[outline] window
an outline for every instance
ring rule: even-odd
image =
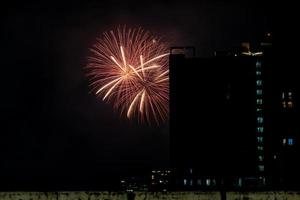
[[[261,108],[257,108],[256,110],[257,112],[261,112],[263,110]]]
[[[261,71],[256,71],[256,75],[261,75]]]
[[[284,100],[282,103],[283,108],[284,108],[288,107],[286,106],[286,102]]]
[[[264,170],[264,165],[258,165],[258,168],[260,172],[263,172]]]
[[[261,86],[262,84],[262,80],[257,80],[256,83],[257,86]]]
[[[201,179],[198,179],[197,181],[197,185],[201,185]]]
[[[291,99],[292,99],[292,92],[288,92],[288,98]]]
[[[238,181],[238,186],[241,187],[242,185],[242,178],[239,178]]]
[[[286,93],[282,92],[282,100],[286,99],[285,98],[285,94]]]
[[[257,123],[263,123],[263,117],[257,117]]]
[[[262,95],[262,90],[260,89],[258,90],[256,90],[256,94],[258,95]]]
[[[258,61],[256,63],[256,68],[260,68],[261,67],[261,63],[262,62]]]
[[[293,106],[293,102],[292,101],[288,101],[288,108],[292,108]]]
[[[282,141],[282,144],[285,145],[286,143],[286,139],[285,137]]]
[[[263,101],[262,99],[258,99],[256,100],[258,105],[261,105]]]
[[[258,135],[257,140],[260,144],[261,143],[263,142],[263,137],[259,136]]]
[[[261,156],[258,156],[258,159],[261,163],[263,160],[263,156],[259,155]]]
[[[263,146],[259,146],[257,147],[258,151],[263,151]]]
[[[257,127],[257,132],[259,133],[263,133],[264,129],[263,127]]]
[[[294,141],[293,138],[289,138],[287,142],[289,146],[290,146],[294,145]]]
[[[209,186],[210,186],[211,180],[210,179],[206,179],[206,185]]]
[[[185,179],[183,181],[185,186],[186,184],[187,186],[187,179]]]
[[[190,186],[193,186],[193,180],[190,180]]]
[[[216,186],[216,180],[214,179],[212,179],[212,185],[215,186]]]

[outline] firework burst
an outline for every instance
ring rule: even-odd
[[[119,28],[115,31],[111,31],[103,33],[103,37],[97,39],[97,41],[90,50],[92,54],[88,59],[87,74],[90,79],[92,91],[103,100],[113,103],[114,107],[129,118],[136,118],[141,121],[150,123],[154,121],[158,124],[168,119],[169,111],[169,83],[168,48],[163,43],[160,38],[157,38],[141,28],[132,29],[124,27]]]

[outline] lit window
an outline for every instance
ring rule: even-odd
[[[263,133],[264,129],[263,127],[257,127],[257,132],[259,133]]]
[[[293,144],[294,146],[294,140],[291,138],[289,138],[288,141],[288,145],[292,146]]]
[[[190,186],[193,186],[193,180],[190,180]]]
[[[261,67],[261,62],[259,61],[256,62],[256,67],[259,68]]]
[[[294,102],[290,101],[288,103],[288,108],[292,108],[293,107],[293,103]]]
[[[277,156],[275,155],[273,157],[275,161],[277,158]]]
[[[288,92],[288,98],[291,99],[292,99],[292,92]]]
[[[286,143],[286,141],[285,137],[282,141],[283,145],[287,144]]]
[[[256,101],[258,105],[261,105],[263,101],[262,99],[257,99]]]
[[[263,110],[261,108],[257,108],[256,110],[257,112],[261,112]]]
[[[263,117],[257,117],[257,123],[263,123]]]
[[[261,146],[259,146],[257,147],[258,151],[263,151],[263,147]]]
[[[285,94],[286,93],[282,92],[282,100],[286,99],[285,98]]]
[[[263,137],[259,136],[258,138],[257,136],[257,141],[260,143],[264,142],[263,141]]]
[[[257,80],[256,83],[257,86],[261,86],[262,84],[262,80]]]
[[[282,103],[283,108],[286,108],[286,102],[284,100]]]
[[[263,156],[259,155],[261,156],[258,156],[258,160],[262,162],[263,160]]]
[[[210,179],[206,179],[206,185],[209,186],[210,186],[211,180]]]
[[[242,185],[242,178],[239,178],[238,181],[238,186],[241,187]]]
[[[264,170],[264,165],[258,165],[258,168],[260,172],[263,172]]]
[[[262,90],[256,90],[256,94],[258,95],[262,95]]]
[[[191,174],[193,173],[193,169],[191,168],[189,168],[190,175]]]
[[[256,75],[261,75],[261,71],[256,71]]]
[[[187,179],[185,179],[183,181],[185,186],[186,184],[187,186]]]
[[[152,174],[151,179],[154,179],[154,175],[153,176]]]

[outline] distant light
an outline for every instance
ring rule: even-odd
[[[271,33],[268,32],[267,35],[269,38],[271,35]]]
[[[277,156],[275,155],[273,157],[275,161],[277,158]]]

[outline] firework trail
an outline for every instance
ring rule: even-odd
[[[97,41],[90,50],[92,54],[88,59],[87,74],[91,82],[92,91],[103,100],[113,103],[114,107],[129,118],[135,117],[141,121],[150,123],[154,121],[158,124],[167,120],[169,113],[169,73],[168,58],[169,52],[167,47],[162,43],[160,38],[156,38],[149,33],[141,28],[133,29],[124,27],[117,30],[103,33],[103,37],[97,39]]]

